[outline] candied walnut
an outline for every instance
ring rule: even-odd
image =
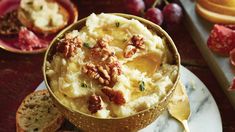
[[[113,56],[109,56],[108,60],[107,58],[107,63],[110,64],[117,62],[118,60],[116,56],[112,55]]]
[[[57,51],[63,53],[63,55],[67,58],[68,58],[74,55],[75,49],[79,47],[82,47],[83,43],[80,38],[79,36],[73,37],[74,36],[70,33],[69,33],[67,34],[66,34],[64,38],[60,40],[60,41],[57,47]]]
[[[92,114],[97,112],[97,111],[102,109],[101,102],[101,97],[94,94],[90,96],[88,100],[88,109]]]
[[[144,41],[143,37],[142,37],[139,35],[134,35],[131,39],[132,45],[133,45],[139,49],[145,49]]]
[[[96,59],[99,58],[102,60],[100,61],[104,61],[108,59],[109,57],[114,55],[114,52],[109,49],[108,44],[110,40],[110,38],[106,37],[103,38],[98,40],[97,43],[91,50],[92,57]]]
[[[121,76],[122,71],[121,70],[121,64],[117,61],[115,61],[115,62],[108,65],[109,69],[110,69],[109,72],[109,73],[111,77],[111,85],[110,86],[114,85],[117,81],[117,78],[120,74]]]
[[[89,63],[85,65],[85,68],[84,66],[82,70],[85,74],[86,73],[92,78],[97,79],[101,76],[98,74],[98,71],[95,65],[91,63]]]
[[[101,61],[104,61],[108,59],[109,57],[114,55],[114,52],[111,51],[106,48],[102,49],[100,53],[101,59]]]
[[[119,63],[117,62],[114,63],[101,65],[95,65],[91,63],[86,64],[82,69],[83,72],[85,73],[91,78],[99,81],[99,83],[110,86],[112,86],[117,82],[117,78],[121,73],[121,68]]]
[[[145,49],[144,41],[143,37],[142,37],[139,35],[135,35],[133,36],[132,37],[130,41],[129,41],[127,46],[124,51],[124,56],[125,58],[129,58],[133,56],[138,50],[139,49]]]
[[[99,72],[101,72],[105,79],[106,78],[108,80],[110,80],[110,77],[108,71],[110,70],[105,68],[107,67],[103,67],[99,65],[100,66],[97,66]]]
[[[104,38],[101,39],[100,39],[97,41],[97,45],[94,47],[97,47],[104,48],[108,46],[109,40]]]
[[[124,55],[125,58],[130,58],[131,57],[137,52],[137,48],[136,47],[132,45],[129,45],[125,48]]]
[[[100,90],[107,96],[108,96],[109,100],[113,102],[118,105],[122,105],[126,103],[126,101],[122,92],[117,90],[115,90],[109,87],[105,86]]]
[[[98,79],[101,84],[110,85],[111,83],[111,78],[108,70],[110,69],[105,69],[107,68],[100,65],[97,66],[97,67],[99,75],[100,75],[99,79]]]
[[[110,86],[112,86],[117,82],[117,78],[121,73],[121,66],[118,60],[113,51],[110,50],[108,46],[108,42],[112,39],[107,36],[106,36],[101,39],[97,41],[97,43],[91,50],[92,59],[94,59],[95,63],[97,63],[96,65],[92,64],[92,67],[90,66],[91,64],[88,64],[83,67],[83,72],[93,79],[97,80],[102,84]]]
[[[120,76],[119,69],[117,67],[113,67],[115,68],[112,68],[111,74],[112,80],[110,81],[114,82],[117,82],[117,78],[119,74]]]
[[[109,85],[111,81],[110,82],[111,78],[108,72],[105,67],[99,66],[101,65],[95,66],[94,64],[90,63],[86,64],[83,68],[83,72],[87,74],[90,78],[97,80],[102,84]]]
[[[109,74],[111,78],[110,82],[111,82],[109,86],[113,86],[117,81],[118,79],[117,78],[120,74],[121,76],[122,71],[121,70],[121,65],[118,61],[114,61],[116,62],[110,63],[107,65],[105,66],[109,68],[106,69],[109,71]]]
[[[121,76],[122,71],[121,70],[121,65],[116,57],[117,56],[113,56],[109,57],[109,58],[107,66],[109,71],[109,73],[111,77],[111,81],[112,83],[110,84],[114,85],[117,81],[117,78],[120,74]]]
[[[121,75],[122,71],[121,70],[121,63],[120,65],[119,61],[115,60],[113,62],[109,63],[108,62],[108,66],[111,70],[111,72],[113,72],[117,70],[117,74],[120,75]]]

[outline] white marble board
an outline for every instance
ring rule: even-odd
[[[218,108],[214,99],[211,94],[203,83],[191,72],[182,66],[181,69],[181,79],[183,83],[186,87],[186,90],[189,97],[191,112],[191,116],[188,122],[189,123],[189,127],[191,132],[222,132],[222,126],[220,114]],[[148,126],[140,131],[141,132],[183,132],[183,128],[180,123],[170,116],[166,110],[158,119]],[[45,89],[45,85],[43,81],[38,87],[37,90],[41,89]]]

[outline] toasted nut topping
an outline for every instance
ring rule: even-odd
[[[136,47],[132,45],[129,45],[125,48],[124,55],[125,58],[130,58],[131,57],[137,52],[137,48]]]
[[[114,51],[113,53],[108,47],[109,39],[108,40],[106,36],[106,39],[105,37],[103,38],[98,40],[97,43],[92,49],[91,54],[92,52],[92,57],[94,58],[101,59],[101,61],[106,61],[110,56],[114,55]]]
[[[89,74],[87,75],[91,77],[92,78],[97,79],[101,76],[98,74],[98,71],[95,65],[91,63],[89,63],[85,65],[86,66],[82,68],[82,71],[87,74]]]
[[[144,41],[143,37],[142,37],[138,35],[134,35],[131,39],[132,45],[133,45],[139,49],[145,49]]]
[[[88,100],[88,109],[92,114],[97,112],[97,111],[102,109],[101,102],[101,97],[94,94],[90,96]]]
[[[109,86],[113,86],[117,81],[117,77],[121,74],[121,65],[118,60],[114,53],[115,52],[112,52],[108,45],[108,43],[110,40],[111,39],[107,36],[105,36],[105,37],[97,41],[97,43],[91,50],[92,56],[95,62],[96,60],[97,64],[95,65],[90,63],[85,65],[83,68],[83,72],[85,73],[91,78],[99,81],[101,84]]]
[[[120,91],[115,90],[107,86],[104,86],[101,90],[107,97],[108,95],[109,100],[113,102],[118,105],[122,105],[126,103],[126,101],[124,97],[122,92]]]
[[[102,74],[106,79],[107,77],[107,80],[110,80],[110,77],[108,71],[104,68],[106,67],[98,66],[98,69]]]
[[[82,47],[83,43],[80,38],[79,36],[73,37],[71,33],[67,33],[69,34],[66,34],[64,38],[60,40],[60,41],[57,47],[57,51],[63,53],[63,55],[67,58],[68,58],[74,55],[75,49],[78,47]]]
[[[97,42],[96,48],[97,47],[104,48],[108,46],[109,41],[107,39],[101,38],[103,39],[99,39]]]
[[[120,65],[118,63],[106,64],[104,66],[100,65],[95,65],[91,63],[89,63],[85,65],[82,69],[83,72],[87,74],[90,78],[97,80],[102,84],[110,86],[113,86],[117,81],[117,76],[121,74],[121,72]]]
[[[121,70],[121,63],[120,65],[119,61],[115,61],[113,62],[108,64],[108,65],[111,70],[112,75],[115,74],[116,74],[116,69],[117,71],[117,75],[121,75],[122,71]]]
[[[125,48],[124,55],[125,58],[129,58],[133,56],[138,50],[139,49],[145,49],[145,47],[143,37],[142,37],[138,35],[134,35],[128,43],[127,47]]]

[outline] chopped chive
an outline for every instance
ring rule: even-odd
[[[28,5],[32,5],[34,3],[32,2],[27,2]]]
[[[84,43],[83,45],[85,46],[83,47],[90,48],[89,43]]]
[[[86,88],[88,87],[87,84],[83,83],[82,82],[81,87]]]
[[[145,85],[144,81],[140,81],[139,83],[139,87],[140,91],[144,91],[145,89]]]
[[[119,24],[121,23],[117,22],[115,23],[116,27],[119,27],[121,25]]]

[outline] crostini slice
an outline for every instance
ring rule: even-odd
[[[54,105],[51,99],[47,90],[39,90],[28,95],[22,102],[16,113],[16,131],[19,132],[31,132],[35,131],[46,132],[52,132],[57,130],[62,126],[60,125],[64,122],[64,118],[58,110]]]
[[[58,6],[58,11],[57,13],[61,14],[63,17],[63,23],[59,25],[53,26],[52,24],[52,20],[48,20],[50,21],[48,25],[46,26],[40,26],[36,25],[34,19],[33,21],[32,17],[34,14],[31,13],[33,12],[29,12],[24,9],[21,6],[18,10],[18,18],[22,24],[26,26],[28,28],[38,33],[47,35],[48,34],[52,34],[57,32],[65,27],[68,23],[70,17],[68,12],[59,2],[53,1],[47,2],[50,3],[57,4]],[[46,15],[46,13],[48,12],[44,11]],[[49,18],[44,18],[47,19],[51,19]]]

